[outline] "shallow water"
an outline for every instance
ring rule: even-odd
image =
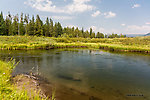
[[[65,49],[56,49],[54,50],[32,50],[24,51],[26,50],[20,51],[0,51],[0,58],[3,59],[14,57],[13,58],[20,62],[14,71],[14,74],[25,73],[31,71],[35,73],[40,73],[41,76],[46,78],[50,82],[56,85],[56,89],[60,90],[63,89],[62,100],[70,100],[70,98],[74,99],[83,100],[83,96],[88,100],[150,100],[150,55],[144,55],[132,53],[112,53],[99,50]],[[72,94],[71,91],[75,91]],[[80,93],[81,95],[76,94]]]

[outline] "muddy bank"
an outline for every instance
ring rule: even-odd
[[[13,76],[13,82],[17,88],[19,90],[17,91],[24,90],[28,92],[26,93],[30,96],[33,95],[37,95],[37,94],[42,98],[46,99],[47,98],[48,100],[52,98],[53,90],[53,86],[48,82],[39,76],[26,74],[21,74],[19,75]],[[48,93],[45,88],[44,90],[45,87],[49,89]]]
[[[55,85],[50,82],[46,81],[47,80],[37,75],[23,74],[19,75],[13,77],[13,81],[16,86],[18,90],[18,91],[23,89],[26,90],[29,96],[36,94],[38,94],[42,97],[40,98],[48,98],[48,100],[103,100],[100,98],[98,98],[94,96],[87,94],[78,90],[72,89],[74,88],[69,88],[64,86],[55,84]],[[52,99],[53,98],[55,99]]]

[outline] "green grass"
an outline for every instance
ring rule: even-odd
[[[52,39],[43,37],[39,37],[33,36],[35,37],[31,36],[1,36],[0,39],[0,49],[16,50],[19,49],[41,49],[50,48],[51,44],[55,41]]]
[[[41,100],[41,97],[37,94],[38,95],[34,95],[31,97],[28,96],[26,91],[25,90],[17,91],[17,88],[12,84],[11,79],[11,75],[12,71],[15,66],[15,62],[16,61],[12,60],[7,63],[0,60],[0,100]]]
[[[6,49],[10,50],[15,49],[13,50],[24,49],[43,49],[60,48],[91,48],[104,49],[114,51],[118,51],[135,52],[139,52],[150,53],[150,36],[144,37],[126,38],[106,38],[102,39],[94,38],[93,39],[89,38],[68,38],[60,37],[56,38],[52,37],[45,37],[21,36],[1,36],[0,39],[0,49]]]

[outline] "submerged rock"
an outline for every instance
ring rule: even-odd
[[[77,81],[81,81],[81,79],[71,77],[62,75],[58,75],[58,78],[61,78],[66,80]]]

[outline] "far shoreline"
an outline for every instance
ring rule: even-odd
[[[42,37],[24,36],[0,36],[1,41],[0,42],[0,50],[33,50],[42,49],[46,50],[60,48],[80,48],[95,49],[99,49],[111,51],[120,52],[135,52],[139,53],[150,54],[150,45],[147,43],[150,37],[149,36],[145,37],[129,38],[118,38],[110,39],[112,38],[103,39],[91,38],[93,39],[87,38],[88,39],[84,38],[58,38]],[[13,40],[9,42],[8,41],[8,40]],[[133,42],[133,43],[129,43],[131,42],[129,41]],[[143,41],[144,43],[140,42]],[[135,43],[134,45],[134,41]]]

